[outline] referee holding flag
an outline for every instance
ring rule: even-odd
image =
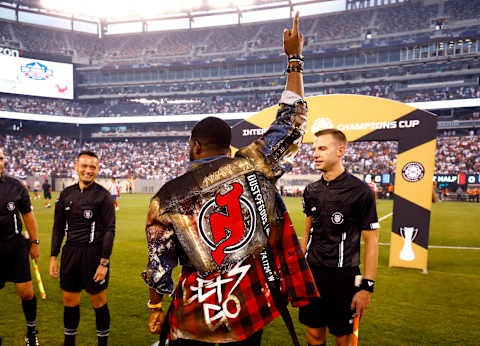
[[[33,288],[30,269],[29,254],[36,263],[39,256],[38,226],[32,210],[29,194],[27,190],[21,182],[14,178],[4,175],[5,158],[2,149],[0,149],[0,289],[4,287],[6,281],[14,282],[17,292],[21,299],[27,327],[27,333],[24,344],[38,346],[39,342],[37,337],[36,324],[37,303]],[[19,216],[22,215],[30,240],[25,239],[22,235],[22,221]]]

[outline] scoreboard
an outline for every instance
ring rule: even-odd
[[[0,92],[44,97],[48,97],[66,99],[74,99],[73,69],[73,64],[56,62],[12,56],[0,54]]]

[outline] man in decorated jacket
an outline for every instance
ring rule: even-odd
[[[151,200],[146,227],[149,257],[147,268],[141,275],[150,289],[150,299],[147,304],[150,309],[148,327],[152,333],[168,334],[172,345],[200,345],[220,343],[231,343],[235,345],[260,345],[262,330],[270,322],[281,315],[284,319],[295,344],[298,344],[286,305],[290,302],[295,306],[302,306],[318,295],[315,284],[304,258],[287,211],[275,187],[276,180],[291,167],[290,162],[301,144],[305,129],[307,106],[304,100],[303,79],[302,35],[298,30],[298,12],[291,30],[284,30],[284,48],[288,58],[287,81],[275,120],[262,138],[239,150],[234,157],[230,157],[231,129],[222,119],[209,117],[196,124],[189,139],[191,168],[187,173],[165,184]],[[179,261],[183,266],[179,281],[174,290],[172,271]],[[173,292],[173,301],[166,314],[162,308],[162,296]]]

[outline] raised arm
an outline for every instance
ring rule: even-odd
[[[284,49],[289,60],[287,69],[291,69],[291,73],[287,71],[287,81],[285,90],[293,92],[303,98],[304,98],[303,76],[301,72],[296,70],[300,67],[303,67],[302,55],[303,47],[303,36],[301,32],[299,32],[299,12],[297,12],[294,18],[292,29],[285,29],[283,35]]]
[[[303,99],[304,95],[303,80],[303,58],[302,54],[303,44],[303,35],[298,31],[299,21],[299,13],[297,12],[291,29],[285,29],[283,34],[284,44],[284,49],[288,59],[288,64],[286,69],[287,79],[286,86],[279,103],[279,108],[275,120],[261,139],[256,141],[247,147],[242,149],[237,152],[238,156],[250,157],[255,162],[257,171],[262,171],[269,179],[279,178],[282,174],[291,169],[294,156],[295,156],[302,141],[305,130],[306,122],[307,105]]]

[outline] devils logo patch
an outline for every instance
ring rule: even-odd
[[[248,199],[242,196],[244,189],[240,183],[236,182],[230,184],[230,189],[227,193],[223,194],[218,193],[215,197],[207,201],[200,210],[198,222],[200,236],[211,250],[211,254],[213,259],[218,266],[221,266],[228,254],[239,250],[249,243],[253,236],[255,231],[255,214],[254,207]]]

